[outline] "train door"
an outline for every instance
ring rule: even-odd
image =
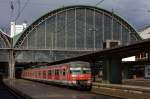
[[[55,72],[55,80],[59,80],[59,69],[56,69]]]
[[[39,72],[39,79],[43,78],[41,77],[42,75],[42,73],[40,69]]]
[[[55,69],[53,69],[55,68],[51,69],[51,79],[54,80],[55,80]]]
[[[67,67],[66,70],[66,80],[69,81],[71,79],[70,68],[71,67]]]
[[[37,74],[37,78],[39,79],[40,74],[38,69]]]
[[[48,72],[48,79],[52,79],[52,70],[50,69],[46,72]]]
[[[35,77],[37,80],[38,76],[38,71],[36,69],[35,74],[36,72],[36,77]]]
[[[46,70],[43,70],[43,79],[46,79]]]
[[[66,75],[66,68],[63,68],[62,71],[62,80],[65,81],[66,81],[67,76]]]
[[[35,74],[33,69],[32,71],[32,79],[36,78],[35,77]]]

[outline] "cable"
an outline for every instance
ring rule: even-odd
[[[97,6],[103,2],[105,1],[103,0],[99,1],[95,6]]]
[[[10,5],[12,12],[14,9],[14,3],[13,5],[14,1],[12,0],[11,0]]]
[[[17,0],[18,6],[18,13],[16,18],[20,16],[21,10],[20,12],[21,6],[20,0]]]
[[[20,16],[25,8],[29,2],[31,0],[27,0],[25,3],[25,4],[21,10],[19,12],[21,13],[18,13],[17,17],[15,19],[16,22],[17,20]],[[20,1],[21,0],[19,0],[19,1]]]

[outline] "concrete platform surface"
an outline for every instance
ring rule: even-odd
[[[150,79],[126,79],[128,80],[123,80],[123,84],[128,85],[132,85],[141,86],[150,87]]]
[[[97,83],[93,83],[93,86],[92,90],[93,92],[102,94],[114,96],[123,98],[132,99],[150,99],[150,87],[140,86],[131,85],[115,84],[109,84]]]
[[[19,91],[20,91],[25,94],[33,98],[34,99],[117,99],[116,97],[112,97],[98,94],[91,93],[91,92],[75,90],[74,89],[70,89],[62,87],[54,86],[48,84],[44,84],[36,82],[28,81],[29,80],[15,79],[13,80],[5,79],[4,82],[6,85]]]

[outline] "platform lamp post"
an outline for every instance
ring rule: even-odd
[[[15,31],[15,27],[14,29],[15,25],[15,22],[11,22],[11,32],[10,30],[11,34],[10,43],[10,48],[11,48],[9,52],[9,77],[7,78],[12,79],[14,79],[15,75],[15,66],[14,57],[13,44],[13,34]],[[12,0],[10,1],[11,15],[14,11],[14,1]],[[10,20],[13,21],[12,19],[12,15]]]
[[[14,79],[15,77],[15,61],[14,56],[13,43],[13,35],[12,34],[16,33],[15,32],[15,23],[13,22],[11,22],[11,36],[10,43],[11,43],[10,46],[11,47],[10,51],[9,60],[9,77],[10,79]],[[13,29],[12,30],[12,28],[13,28]]]

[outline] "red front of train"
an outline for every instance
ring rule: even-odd
[[[34,80],[45,82],[54,83],[60,84],[68,86],[75,86],[80,88],[91,89],[92,84],[91,79],[91,71],[90,64],[88,62],[76,61],[78,62],[73,62],[57,65],[50,66],[38,68],[28,69],[23,71],[21,77],[22,75],[22,78]]]

